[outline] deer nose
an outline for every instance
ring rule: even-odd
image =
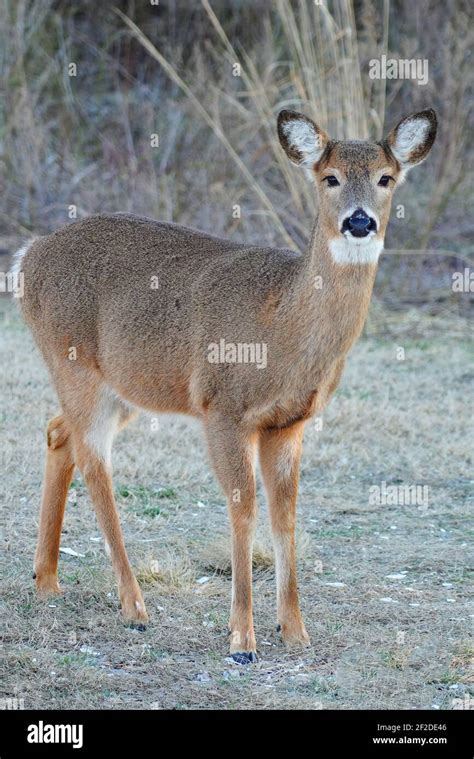
[[[375,219],[371,218],[367,214],[362,208],[358,208],[353,212],[351,216],[346,218],[343,222],[341,232],[343,233],[347,231],[356,237],[365,237],[372,231],[376,231],[376,224]]]

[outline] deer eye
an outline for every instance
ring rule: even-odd
[[[379,180],[378,185],[383,187],[387,187],[389,185],[390,181],[394,181],[393,177],[392,177],[388,175],[383,175]]]
[[[327,176],[322,180],[327,182],[328,186],[331,187],[339,186],[340,183],[336,177],[332,175],[328,176]]]

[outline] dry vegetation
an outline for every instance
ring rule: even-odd
[[[57,408],[47,374],[12,302],[0,299],[0,363],[2,452],[0,490],[6,547],[3,566],[5,695],[24,698],[26,708],[448,708],[472,688],[472,607],[468,607],[472,513],[472,369],[473,352],[468,320],[473,299],[451,290],[451,272],[472,264],[472,193],[467,176],[472,157],[471,10],[469,2],[335,0],[318,7],[312,2],[231,0],[207,3],[109,3],[8,0],[0,8],[0,64],[6,101],[0,124],[1,171],[0,244],[8,253],[23,237],[45,233],[68,221],[70,204],[80,216],[99,211],[131,210],[241,239],[301,247],[307,240],[315,207],[310,188],[285,161],[275,141],[275,116],[282,107],[302,109],[337,137],[378,137],[404,114],[431,104],[439,112],[440,132],[432,157],[398,193],[406,217],[391,220],[386,246],[418,253],[386,256],[381,264],[365,335],[353,351],[341,387],[325,415],[323,431],[308,425],[301,480],[299,558],[302,603],[313,647],[303,654],[286,653],[275,630],[273,565],[262,492],[260,525],[255,550],[255,611],[261,663],[244,669],[225,660],[230,580],[226,509],[208,465],[199,426],[189,420],[162,417],[157,432],[145,414],[118,437],[114,462],[116,490],[127,543],[153,621],[144,633],[122,626],[113,576],[83,483],[78,475],[71,488],[62,545],[79,555],[61,554],[60,576],[65,596],[46,604],[35,597],[31,575],[42,473],[44,427]],[[430,82],[369,80],[368,61],[383,54],[429,59]],[[415,506],[369,505],[369,488],[382,482],[429,485],[430,502],[426,514]],[[136,28],[111,10],[114,5],[135,22]],[[160,148],[151,148],[150,134],[159,134]],[[68,76],[68,63],[77,63],[77,77]],[[396,347],[405,347],[405,361],[396,360]],[[233,205],[241,205],[241,219],[233,218]],[[231,75],[236,61],[242,65],[241,76]]]
[[[0,219],[5,236],[48,232],[68,220],[69,204],[76,204],[78,216],[102,210],[128,210],[189,224],[242,239],[264,239],[270,244],[305,244],[315,207],[311,188],[287,162],[276,140],[275,117],[283,106],[304,110],[337,138],[379,138],[403,115],[428,104],[438,111],[440,127],[436,149],[414,183],[408,183],[398,197],[406,206],[405,219],[393,219],[387,246],[414,249],[427,247],[466,256],[471,228],[468,168],[472,152],[471,68],[472,10],[468,0],[451,0],[433,7],[429,0],[387,2],[336,0],[318,6],[311,2],[228,0],[224,2],[181,3],[163,0],[157,8],[145,3],[91,3],[8,1],[2,5],[0,20],[3,83],[6,94],[2,131],[2,159],[6,179]],[[398,57],[429,59],[429,82],[422,86],[411,80],[369,79],[369,60],[384,53]],[[150,148],[150,134],[159,134],[160,148]],[[242,216],[236,220],[231,213],[235,203],[241,204]],[[134,30],[113,7],[135,20]],[[70,61],[77,65],[76,77],[67,74]],[[234,76],[234,63],[241,63],[240,76]]]

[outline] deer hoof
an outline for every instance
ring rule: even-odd
[[[128,628],[136,630],[142,632],[146,631],[147,627],[147,625],[142,622],[134,621],[130,621],[125,624]]]
[[[251,651],[252,652],[235,652],[231,654],[231,659],[238,664],[244,665],[258,662],[258,657],[256,653]]]

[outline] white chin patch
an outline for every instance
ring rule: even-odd
[[[383,240],[374,237],[358,239],[344,236],[332,239],[329,243],[329,249],[334,262],[338,264],[376,264],[383,249]]]

